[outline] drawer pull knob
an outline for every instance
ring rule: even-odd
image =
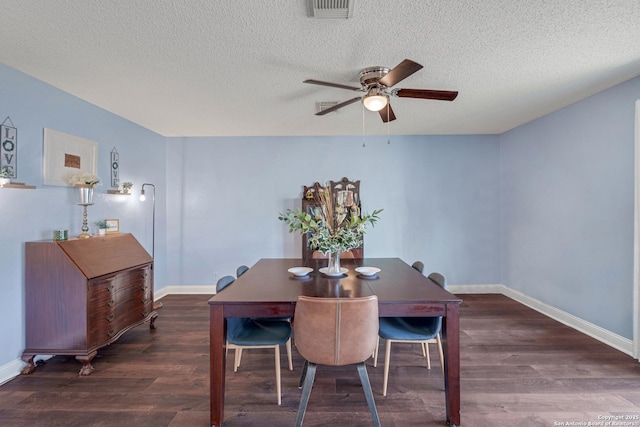
[[[145,317],[149,314],[147,313],[149,312],[145,311],[142,313],[142,317]]]
[[[141,300],[141,302],[146,304],[147,303],[149,299],[147,298],[145,298]]]
[[[106,319],[108,322],[112,322],[113,321],[115,317],[113,313],[109,315]]]
[[[112,337],[115,333],[115,331],[116,330],[112,329],[111,330],[107,332],[108,337]]]
[[[108,287],[109,292],[110,291],[113,291],[115,288],[116,287],[112,284],[111,283]]]
[[[108,302],[108,306],[112,307],[115,303],[115,302],[113,299]]]

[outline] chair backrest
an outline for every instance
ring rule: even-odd
[[[295,344],[299,352],[307,361],[317,364],[337,366],[359,363],[368,359],[375,349],[378,337],[379,322],[378,317],[378,300],[375,295],[361,298],[329,298],[302,296],[298,296],[294,317],[293,326],[295,338]]]
[[[445,279],[443,275],[439,273],[435,272],[432,273],[427,277],[437,284],[442,288],[445,289]]]
[[[216,287],[216,293],[221,291],[235,281],[235,277],[229,275],[228,276],[224,276],[220,278],[217,282]]]
[[[413,268],[420,272],[421,273],[423,273],[424,268],[424,264],[420,261],[417,261],[412,264],[412,268]]]
[[[243,274],[249,269],[249,267],[245,265],[242,265],[238,267],[236,273],[236,277],[238,277],[238,278]]]

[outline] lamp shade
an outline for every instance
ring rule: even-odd
[[[382,95],[378,87],[372,87],[362,101],[365,107],[366,108],[371,111],[379,111],[387,105],[388,101],[388,96]]]

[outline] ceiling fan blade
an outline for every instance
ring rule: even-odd
[[[392,121],[396,119],[396,117],[391,107],[390,103],[387,103],[387,105],[379,111],[380,116],[383,122],[386,123]]]
[[[337,110],[360,100],[361,100],[361,97],[358,97],[351,99],[324,110],[317,113],[314,115],[324,115]]]
[[[379,80],[379,83],[387,87],[393,86],[411,75],[419,70],[423,68],[423,66],[415,62],[408,59],[405,59],[399,64],[395,67],[387,74]]]
[[[354,87],[335,83],[320,81],[318,80],[308,79],[302,82],[305,83],[319,85],[338,88],[350,90],[362,90],[362,88],[360,87]]]
[[[424,99],[428,99],[448,101],[452,101],[457,98],[458,92],[456,91],[426,90],[416,89],[398,89],[393,91],[394,95],[398,97],[417,98]]]

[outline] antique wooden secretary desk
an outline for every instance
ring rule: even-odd
[[[26,348],[21,358],[28,364],[21,373],[29,374],[35,370],[34,357],[38,355],[72,355],[83,364],[79,374],[88,375],[93,371],[92,360],[97,355],[97,350],[114,342],[127,331],[149,320],[152,330],[158,313],[153,308],[153,259],[131,234],[115,234],[111,235],[62,241],[49,241],[27,242],[25,246],[25,298]]]

